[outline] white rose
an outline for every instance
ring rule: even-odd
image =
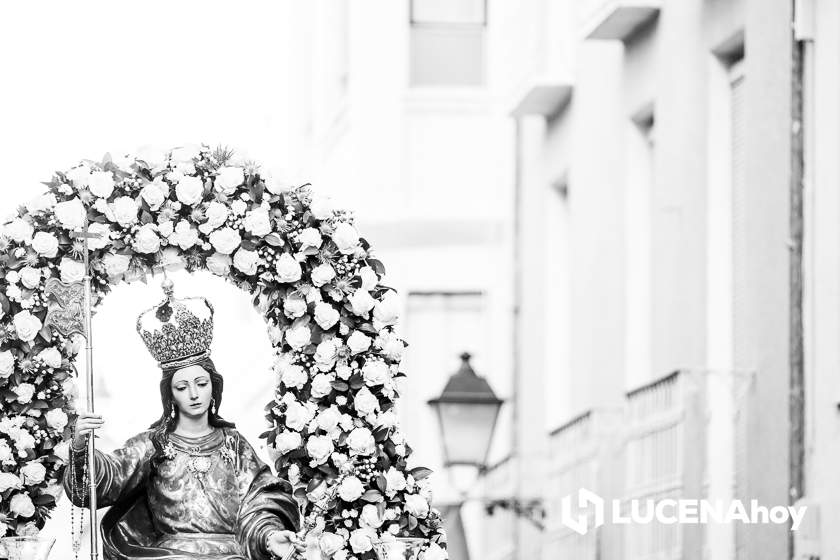
[[[346,254],[353,253],[359,244],[359,236],[354,226],[346,222],[341,222],[336,226],[332,236],[333,240],[341,253]]]
[[[422,557],[422,560],[448,560],[448,552],[436,543],[432,542],[429,546],[425,551]]]
[[[6,235],[14,241],[20,243],[31,243],[34,231],[34,227],[32,224],[21,218],[16,218],[11,223],[6,225],[4,230]]]
[[[373,547],[370,529],[361,528],[363,529],[357,529],[352,532],[349,539],[349,543],[354,553],[359,554],[370,551]]]
[[[35,339],[42,327],[43,326],[39,318],[31,314],[27,309],[19,312],[14,316],[13,321],[16,332],[19,339],[25,342],[30,342]]]
[[[258,264],[260,260],[258,253],[255,251],[251,251],[240,247],[234,255],[233,262],[234,266],[246,275],[252,275],[256,274],[258,268]]]
[[[185,267],[186,263],[184,258],[176,247],[168,247],[163,250],[159,263],[165,270],[180,270]]]
[[[202,200],[204,190],[204,186],[201,178],[192,176],[185,176],[180,178],[176,187],[176,196],[178,201],[188,205],[193,205]]]
[[[345,539],[341,536],[335,533],[329,532],[324,532],[320,535],[318,545],[321,552],[325,557],[330,558],[337,552],[344,547]]]
[[[227,255],[216,252],[207,258],[206,263],[207,268],[214,274],[221,276],[226,276],[229,272],[232,260],[229,255]]]
[[[246,213],[243,223],[246,231],[257,237],[263,237],[272,231],[268,210],[266,207],[258,207]]]
[[[79,198],[75,198],[55,204],[54,215],[61,225],[68,230],[72,230],[83,226],[86,214],[86,209]]]
[[[287,343],[296,350],[299,350],[309,344],[311,339],[311,331],[308,325],[303,324],[287,329],[286,334],[285,334]]]
[[[301,436],[298,432],[285,430],[278,434],[274,444],[277,450],[281,453],[286,453],[295,449],[299,448],[302,442]]]
[[[390,291],[385,294],[382,300],[376,303],[373,312],[373,319],[374,327],[378,330],[385,326],[393,325],[398,322],[401,305],[400,299],[395,292]]]
[[[374,528],[379,528],[383,523],[383,519],[380,517],[377,506],[372,504],[368,504],[362,507],[362,512],[360,516],[360,520],[363,525]]]
[[[46,474],[46,469],[42,463],[37,461],[30,461],[19,470],[23,478],[24,483],[28,485],[39,484],[43,482]]]
[[[405,348],[404,343],[396,337],[393,336],[388,338],[384,345],[382,347],[382,352],[384,356],[394,361],[398,361],[402,358]]]
[[[169,191],[169,187],[162,179],[158,178],[153,182],[146,184],[141,190],[140,195],[152,211],[158,210],[168,196]]]
[[[110,237],[111,230],[108,224],[94,222],[89,224],[88,229],[89,233],[99,235],[96,237],[88,238],[88,246],[90,250],[102,249],[109,245],[111,240]]]
[[[53,449],[53,454],[57,457],[62,461],[66,463],[69,461],[69,441],[63,441],[56,445]]]
[[[160,236],[169,238],[169,243],[173,245],[177,245],[177,236],[174,235],[174,231],[175,227],[172,220],[166,220],[157,224],[157,231]]]
[[[331,386],[332,379],[328,374],[320,373],[313,378],[311,388],[311,396],[314,398],[322,398],[330,394],[332,390],[332,384]]]
[[[63,431],[68,422],[68,418],[65,412],[60,409],[51,409],[46,413],[45,418],[48,426],[58,432]]]
[[[378,283],[378,276],[372,267],[368,266],[360,268],[359,275],[362,281],[361,289],[368,291],[370,291],[374,289]]]
[[[160,240],[153,224],[149,223],[140,227],[136,234],[132,245],[135,251],[148,254],[157,252],[160,248]]]
[[[341,414],[337,407],[334,405],[323,410],[316,416],[316,420],[318,427],[328,433],[330,433],[338,427]]]
[[[20,280],[26,288],[33,289],[40,284],[42,274],[40,269],[29,266],[27,266],[20,270],[19,274]]]
[[[27,518],[32,517],[35,512],[35,507],[29,496],[25,494],[18,493],[13,496],[9,504],[9,508],[10,512],[20,517]]]
[[[136,158],[141,161],[147,164],[150,169],[154,169],[163,166],[166,158],[166,154],[164,150],[150,146],[143,146],[137,151]]]
[[[355,355],[368,350],[371,344],[371,339],[360,331],[355,330],[347,340],[347,344],[351,351],[351,355]]]
[[[370,455],[374,453],[376,449],[376,444],[373,436],[369,428],[359,427],[351,431],[347,439],[347,444],[354,455]]]
[[[288,387],[293,388],[301,389],[305,384],[308,379],[306,372],[299,364],[286,366],[284,369],[281,378],[282,383]]]
[[[70,170],[66,173],[66,177],[77,187],[83,187],[89,184],[91,176],[91,169],[86,164],[82,164]]]
[[[334,365],[338,355],[339,343],[335,338],[328,338],[323,340],[317,345],[314,357],[315,361],[318,365],[319,370],[324,371],[329,371]]]
[[[379,407],[379,403],[377,398],[367,387],[363,387],[354,395],[354,408],[360,416],[366,416],[376,411]]]
[[[292,295],[285,298],[283,306],[285,315],[290,318],[297,318],[302,316],[307,311],[307,304],[306,300],[299,296],[295,295]]]
[[[321,302],[315,305],[314,316],[315,320],[323,330],[327,330],[337,323],[341,314],[331,305],[325,302]]]
[[[60,262],[59,269],[61,282],[69,283],[80,282],[85,277],[85,268],[83,263],[67,257],[63,257]]]
[[[330,436],[312,436],[308,438],[306,446],[307,453],[316,465],[324,463],[328,459],[334,448]]]
[[[229,213],[227,206],[217,201],[212,201],[207,208],[205,214],[207,221],[199,226],[199,229],[206,234],[222,225],[227,220]]]
[[[352,369],[345,363],[341,363],[336,366],[336,373],[338,377],[345,380],[349,378],[352,373]]]
[[[14,372],[15,358],[11,351],[7,350],[0,352],[0,379],[4,379],[10,377]]]
[[[126,196],[122,196],[115,199],[113,203],[113,210],[116,221],[124,227],[132,225],[138,221],[138,214],[139,208],[136,200],[131,197]]]
[[[18,429],[12,436],[15,446],[19,452],[34,449],[35,445],[34,437],[27,431],[23,429]]]
[[[335,270],[327,263],[319,265],[312,270],[311,279],[315,286],[320,287],[329,282],[335,277]]]
[[[131,257],[127,255],[107,253],[103,258],[103,262],[107,274],[112,277],[115,277],[125,273],[130,265]]]
[[[57,201],[55,196],[51,191],[40,195],[32,199],[25,204],[27,210],[31,213],[43,212],[55,206]]]
[[[6,472],[2,472],[0,475],[0,493],[5,492],[10,489],[18,489],[22,488],[23,484],[20,478],[16,475],[12,473]]]
[[[368,360],[362,368],[362,375],[365,382],[368,386],[374,386],[383,384],[390,379],[390,370],[388,366],[385,362],[378,360]]]
[[[215,179],[215,185],[227,194],[233,193],[244,181],[244,173],[243,169],[239,167],[226,166],[218,169],[216,178]]]
[[[376,302],[369,292],[358,288],[348,299],[351,305],[353,311],[356,315],[363,316],[367,314],[374,306]]]
[[[296,282],[301,278],[302,270],[297,260],[291,255],[287,253],[283,253],[277,261],[276,268],[277,280],[280,282]]]
[[[240,246],[241,238],[239,232],[229,227],[225,227],[212,232],[209,236],[209,241],[218,252],[224,254],[231,254]]]
[[[418,518],[424,518],[428,515],[429,509],[429,505],[426,499],[421,496],[414,494],[407,494],[405,497],[405,510],[412,515]]]
[[[43,350],[37,355],[48,367],[59,368],[62,364],[62,356],[58,349],[54,347],[48,347]]]
[[[311,247],[318,248],[321,246],[322,240],[322,236],[319,230],[312,227],[308,227],[299,233],[298,240],[301,244],[301,248]]]
[[[183,250],[187,250],[197,243],[199,238],[198,231],[194,228],[185,220],[180,220],[175,227],[169,241],[177,245]]]
[[[22,404],[28,404],[32,399],[35,393],[35,388],[33,384],[27,383],[21,383],[13,389],[17,396],[17,401]]]
[[[333,213],[333,205],[330,198],[324,195],[316,194],[313,197],[309,208],[312,216],[319,220],[325,220],[331,217]]]
[[[11,448],[5,440],[0,440],[0,463],[5,464],[9,464],[13,465],[17,463]],[[0,493],[4,490],[0,489]]]
[[[93,194],[101,198],[108,198],[113,192],[115,184],[114,178],[112,172],[108,171],[96,171],[91,174],[88,183],[88,187]]]
[[[297,401],[292,401],[287,403],[287,407],[284,413],[285,419],[285,425],[292,430],[299,431],[303,429],[311,420],[313,416],[313,411],[308,408],[303,404]]]
[[[405,490],[407,483],[405,476],[402,472],[392,467],[385,473],[386,483],[386,494],[388,497],[392,497],[398,492]]]
[[[34,236],[32,240],[32,248],[39,254],[48,258],[52,258],[56,256],[58,249],[58,239],[50,233],[42,231],[38,231]]]
[[[351,475],[344,479],[339,486],[338,493],[342,500],[348,502],[352,502],[358,499],[365,492],[361,481],[355,476]]]

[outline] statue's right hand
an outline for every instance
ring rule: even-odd
[[[74,430],[73,446],[77,449],[81,449],[85,445],[87,436],[95,430],[103,426],[104,422],[101,415],[88,412],[79,412],[75,425]]]

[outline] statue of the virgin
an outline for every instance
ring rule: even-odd
[[[149,429],[128,439],[124,445],[111,453],[95,452],[97,506],[110,508],[101,521],[103,552],[105,560],[163,559],[216,560],[254,560],[281,557],[303,550],[304,545],[296,535],[300,524],[299,511],[288,482],[275,476],[235,427],[219,415],[223,392],[223,379],[214,366],[209,352],[213,331],[213,308],[205,298],[174,299],[171,284],[165,286],[166,300],[137,317],[137,331],[162,370],[160,389],[163,412]],[[103,424],[102,416],[81,412],[75,426],[70,467],[65,471],[64,488],[74,505],[87,506],[84,477],[86,458],[86,438]]]

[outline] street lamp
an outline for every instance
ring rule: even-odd
[[[497,419],[503,400],[498,398],[486,380],[476,374],[470,363],[471,354],[464,352],[460,357],[462,361],[459,370],[450,377],[441,395],[427,402],[436,411],[440,426],[444,455],[444,466],[465,465],[477,466],[482,471],[485,467]]]

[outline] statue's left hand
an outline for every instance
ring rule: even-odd
[[[266,546],[269,552],[276,558],[284,560],[291,558],[294,552],[303,553],[306,549],[306,545],[300,537],[292,531],[284,530],[276,530],[268,534]]]

